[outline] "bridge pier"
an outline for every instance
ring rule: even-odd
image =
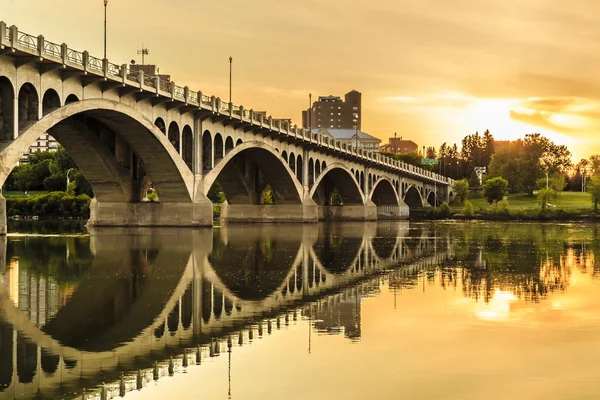
[[[303,204],[256,205],[244,204],[229,205],[226,201],[222,205],[220,218],[222,223],[318,223],[318,206],[310,199],[305,199]]]
[[[319,206],[319,221],[376,221],[378,217],[378,208],[374,203],[369,201],[366,205],[351,205],[329,206],[327,205]]]
[[[90,218],[87,225],[90,227],[101,226],[144,227],[191,227],[212,226],[213,216],[212,205],[211,201],[197,202],[166,203],[154,202],[126,203],[114,202],[99,202],[94,198],[90,205]]]

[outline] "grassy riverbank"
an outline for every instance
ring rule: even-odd
[[[454,204],[450,206],[443,206],[433,209],[415,211],[410,219],[445,219],[449,218],[458,219],[505,220],[549,221],[554,220],[585,220],[600,221],[600,212],[594,211],[592,206],[590,194],[577,192],[564,192],[559,194],[555,200],[553,199],[546,209],[542,209],[538,197],[527,194],[516,194],[508,195],[505,200],[498,203],[489,204],[482,194],[471,193],[467,199],[472,205],[470,212],[464,205]]]
[[[587,210],[592,211],[591,195],[589,193],[573,192],[562,192],[557,197],[556,201],[552,200],[550,208],[559,208],[568,209]],[[520,193],[516,194],[508,194],[507,199],[508,205],[510,210],[540,208],[538,198],[534,195]],[[467,199],[471,202],[474,208],[484,210],[493,208],[494,206],[489,204],[482,193],[470,193]],[[462,205],[454,205],[453,208],[459,211],[463,209]]]

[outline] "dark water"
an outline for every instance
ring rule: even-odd
[[[285,399],[481,399],[532,398],[555,399],[594,399],[600,396],[597,368],[600,357],[600,271],[594,260],[600,253],[600,226],[567,224],[465,223],[410,224],[406,222],[301,226],[234,226],[211,230],[139,230],[105,229],[81,235],[76,227],[67,235],[55,235],[63,227],[20,226],[21,233],[0,238],[0,399],[61,398],[109,399],[123,395],[127,398]]]

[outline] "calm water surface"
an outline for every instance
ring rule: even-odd
[[[195,398],[214,399],[398,399],[598,399],[600,395],[597,367],[600,359],[600,266],[594,260],[600,253],[600,225],[562,224],[470,223],[412,224],[407,222],[303,226],[234,226],[208,230],[139,230],[103,229],[84,234],[75,226],[68,235],[53,234],[65,228],[20,226],[20,232],[0,239],[0,399],[65,398],[106,399],[122,397],[133,399]]]

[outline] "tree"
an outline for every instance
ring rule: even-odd
[[[463,180],[455,181],[453,188],[456,198],[459,200],[460,204],[464,203],[467,197],[469,190],[469,184],[467,180],[465,179],[461,179]]]
[[[502,200],[507,191],[508,187],[508,181],[501,177],[497,177],[493,178],[487,179],[483,186],[484,194],[489,204],[496,203],[501,200]]]
[[[591,198],[594,209],[596,212],[598,209],[598,204],[600,201],[600,177],[597,176],[593,178],[587,183],[587,191],[591,194]]]
[[[426,158],[431,159],[436,159],[436,151],[435,147],[431,146],[427,148],[426,153]]]
[[[550,199],[555,197],[555,193],[553,189],[549,188],[545,188],[538,191],[538,199],[539,199],[542,210],[548,209],[547,208],[548,204],[550,201]]]

